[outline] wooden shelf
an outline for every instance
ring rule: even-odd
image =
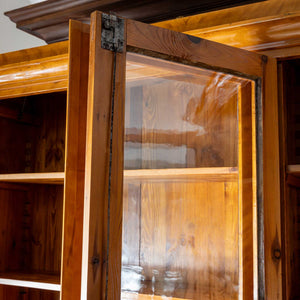
[[[295,175],[299,175],[300,177],[300,165],[288,165],[287,168],[287,173]]]
[[[5,285],[23,287],[41,289],[45,290],[60,291],[61,289],[59,275],[52,275],[41,273],[43,274],[37,273],[29,273],[31,274],[24,273],[9,272],[5,273],[0,273],[0,283],[1,285]]]
[[[143,294],[139,294],[128,292],[122,292],[121,295],[121,299],[124,300],[162,300],[166,298],[167,297],[161,296],[151,295]],[[183,298],[179,298],[171,297],[172,300],[184,300]]]
[[[1,174],[0,177],[0,182],[26,183],[45,184],[64,184],[64,179],[65,175],[64,172],[53,172],[49,173],[30,173],[10,174]]]
[[[162,181],[170,180],[174,181],[178,180],[182,180],[213,181],[232,181],[238,179],[238,171],[237,167],[212,167],[210,168],[191,168],[157,169],[148,169],[128,170],[124,170],[124,177],[125,181],[138,180],[143,181],[164,180]]]

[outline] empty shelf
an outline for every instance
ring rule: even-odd
[[[52,275],[41,273],[43,274],[37,273],[29,273],[31,274],[24,273],[9,272],[5,273],[0,273],[0,284],[5,285],[15,286],[22,287],[33,288],[46,290],[59,291],[61,290],[59,275]]]
[[[64,184],[64,176],[65,178],[64,172],[52,172],[50,173],[29,173],[9,174],[1,174],[0,177],[0,182],[6,182],[25,183],[48,184]]]

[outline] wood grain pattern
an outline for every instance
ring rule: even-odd
[[[244,52],[231,47],[206,40],[190,37],[181,33],[167,30],[163,28],[159,28],[145,24],[130,20],[127,20],[128,31],[127,36],[127,45],[134,48],[144,49],[141,52],[151,51],[159,53],[163,55],[168,55],[174,57],[179,60],[191,63],[201,63],[212,68],[232,70],[232,71],[259,77],[262,76],[261,61],[261,56],[257,54],[248,52]],[[176,39],[176,43],[172,42]],[[235,56],[235,60],[231,59]]]
[[[63,172],[54,172],[50,173],[32,173],[14,174],[10,174],[0,175],[0,181],[3,182],[29,183],[42,184],[64,184],[65,173]]]
[[[0,273],[0,283],[1,285],[10,286],[33,288],[44,290],[48,290],[59,291],[62,289],[61,288],[59,280],[59,276],[50,274],[43,274],[45,273],[37,274],[30,274],[6,272],[7,273]]]
[[[280,209],[280,187],[279,166],[278,113],[277,90],[277,65],[275,59],[269,58],[265,68],[265,75],[263,83],[263,175],[264,218],[265,275],[266,286],[265,297],[268,299],[282,299],[282,280],[281,244],[281,232]],[[279,250],[279,255],[274,252]]]
[[[47,172],[64,171],[65,133],[65,118],[66,102],[64,93],[54,93],[47,95],[41,95],[1,101],[0,106],[6,109],[13,110],[18,114],[17,120],[11,119],[4,116],[0,118],[1,130],[1,141],[0,150],[2,154],[0,160],[0,169],[1,173],[18,173]],[[23,122],[23,112],[27,115],[30,113],[35,121],[32,123]]]
[[[129,192],[124,193],[124,236],[125,240],[123,256],[125,257],[124,265],[127,269],[128,282],[134,283],[130,279],[134,269],[130,266],[139,266],[144,278],[138,291],[142,294],[148,294],[154,297],[163,294],[170,297],[189,299],[238,299],[238,275],[239,271],[238,248],[238,186],[237,182],[224,183],[220,182],[187,183],[183,181],[179,183],[170,183],[162,181],[158,183],[146,182],[140,186],[125,183],[124,190]],[[136,285],[126,285],[126,277],[125,279],[124,292]]]
[[[100,13],[93,13],[91,24],[90,63],[88,103],[87,141],[85,189],[84,222],[84,238],[81,298],[105,298],[106,293],[109,299],[117,299],[120,294],[121,243],[122,215],[122,161],[122,156],[123,122],[123,111],[124,87],[125,57],[124,53],[116,53],[115,100],[113,136],[113,146],[114,152],[112,164],[110,206],[109,210],[108,195],[109,163],[111,107],[114,53],[101,48],[100,38],[101,34],[101,17]]]
[[[91,12],[98,10],[112,13],[119,16],[128,17],[141,21],[147,22],[151,22],[175,18],[179,16],[188,15],[218,9],[260,1],[261,0],[226,0],[222,1],[214,0],[205,0],[197,1],[191,0],[183,2],[178,1],[171,4],[168,0],[137,1],[133,0],[125,0],[121,1],[109,0],[104,2],[100,2],[96,0],[82,0],[78,1],[66,0],[60,0],[59,3],[43,2],[13,10],[5,14],[10,17],[12,21],[17,23],[17,27],[25,31],[45,40],[50,44],[56,41],[68,39],[68,20],[71,19],[88,22],[89,21]]]
[[[8,286],[0,286],[0,298],[3,300],[10,300],[14,299],[23,300],[59,300],[59,292],[55,291],[49,291],[34,289],[20,287]]]
[[[68,73],[68,54],[66,53],[55,56],[48,56],[37,59],[33,59],[29,61],[26,60],[26,52],[20,54],[24,60],[6,65],[1,65],[0,70],[1,70],[0,81],[0,99],[31,95],[54,91],[65,91],[67,87]],[[1,59],[6,63],[6,60],[10,62],[14,60],[6,57]],[[18,55],[13,55],[14,57]]]
[[[1,205],[1,210],[5,216],[1,221],[1,229],[3,233],[1,236],[1,245],[5,245],[1,250],[1,272],[13,271],[17,272],[42,273],[46,272],[59,274],[60,268],[62,217],[62,209],[63,187],[59,185],[36,185],[32,184],[24,185],[20,185],[23,189],[16,189],[16,184],[9,184],[3,185],[1,182]]]
[[[240,47],[248,50],[259,51],[271,49],[276,51],[272,53],[276,57],[282,55],[281,51],[288,47],[299,46],[300,41],[299,32],[299,16],[300,8],[299,1],[295,0],[269,0],[269,1],[238,7],[229,8],[224,10],[206,13],[184,18],[179,18],[172,20],[154,24],[160,27],[166,28],[207,39],[217,42],[224,43],[231,46]]]
[[[73,299],[75,300],[80,298],[81,280],[82,240],[83,222],[84,190],[85,162],[86,132],[87,104],[88,73],[89,59],[89,25],[73,21],[70,24],[69,67],[69,79],[67,109],[66,134],[66,149],[64,203],[63,240],[62,265],[62,273],[61,284],[62,286],[61,299]]]
[[[253,254],[253,230],[257,229],[256,224],[253,224],[253,211],[254,207],[253,194],[253,162],[252,158],[255,154],[256,150],[253,150],[253,143],[252,138],[256,138],[252,131],[256,124],[252,124],[252,110],[253,100],[255,103],[254,88],[254,83],[250,82],[241,88],[240,89],[240,96],[238,104],[239,118],[239,173],[239,191],[240,227],[239,229],[241,234],[240,243],[240,256],[241,262],[240,267],[241,277],[243,286],[241,296],[242,299],[253,299],[254,291],[254,280],[258,280],[254,276],[253,270],[255,258]]]
[[[238,172],[237,168],[225,168],[212,167],[210,168],[183,168],[175,169],[177,168],[169,169],[148,169],[128,170],[124,170],[124,179],[126,182],[137,181],[135,182],[144,181],[161,181],[159,180],[167,181],[183,181],[181,180],[190,181],[235,181],[238,177]]]

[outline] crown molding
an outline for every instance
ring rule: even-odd
[[[46,1],[10,11],[5,13],[12,21],[16,23],[17,28],[42,39],[48,43],[51,43],[68,39],[69,23],[69,19],[73,19],[81,21],[85,23],[89,23],[91,13],[96,10],[112,13],[121,16],[148,23],[151,23],[189,15],[241,5],[265,0],[193,0],[178,1],[162,0],[68,0],[49,0]]]

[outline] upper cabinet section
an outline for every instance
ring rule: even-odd
[[[110,0],[106,1],[92,0],[82,0],[78,1],[68,0],[62,0],[58,1],[47,1],[33,5],[7,12],[6,14],[12,21],[16,23],[18,28],[36,36],[44,40],[48,43],[51,43],[68,39],[68,24],[70,19],[82,21],[86,23],[90,21],[90,14],[97,10],[110,13],[148,23],[171,19],[203,12],[212,11],[229,7],[264,1],[265,0],[228,0],[224,1],[212,0],[191,0],[181,1],[157,0],[146,1],[134,0],[126,0],[118,1]]]

